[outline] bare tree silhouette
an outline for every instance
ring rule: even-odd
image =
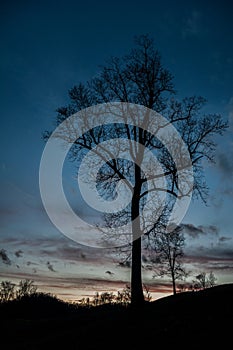
[[[195,289],[203,289],[207,288],[212,287],[215,285],[216,285],[217,279],[213,272],[211,271],[208,275],[206,272],[202,272],[199,274],[195,276],[195,282],[194,280]]]
[[[202,115],[201,110],[206,102],[204,98],[197,96],[185,98],[181,101],[177,101],[174,97],[173,77],[169,71],[163,67],[160,54],[155,48],[153,40],[146,34],[135,38],[135,47],[123,58],[112,57],[100,70],[97,77],[93,78],[85,84],[81,83],[69,90],[70,103],[66,106],[58,108],[57,125],[66,120],[70,115],[93,105],[109,102],[126,102],[144,106],[159,113],[163,113],[170,123],[176,127],[187,146],[190,156],[194,173],[194,193],[204,200],[207,186],[203,180],[203,159],[213,160],[215,145],[212,137],[217,134],[221,135],[228,126],[218,114]],[[163,173],[160,175],[166,178],[166,188],[159,188],[155,185],[151,190],[154,194],[166,192],[170,209],[181,191],[177,182],[178,170],[167,148],[147,130],[138,127],[123,123],[118,125],[99,126],[85,133],[74,142],[70,152],[70,159],[79,165],[86,153],[102,142],[110,138],[121,139],[128,139],[131,144],[130,150],[132,158],[135,162],[130,162],[122,158],[106,160],[105,165],[101,167],[97,181],[97,186],[100,193],[111,198],[116,195],[116,187],[120,180],[124,180],[132,194],[132,199],[130,205],[119,213],[108,214],[106,219],[110,229],[119,223],[132,222],[131,263],[131,303],[139,306],[144,301],[142,281],[141,263],[142,235],[154,235],[162,219],[161,215],[152,225],[149,221],[153,218],[146,219],[141,216],[142,210],[148,195],[147,178],[140,167],[142,163],[144,154],[140,149],[139,144],[154,152],[162,167]],[[57,136],[69,140],[69,134],[61,134]],[[44,137],[46,141],[52,133],[46,131]],[[70,124],[68,129],[72,135],[75,131]],[[170,140],[174,149],[179,146]],[[103,152],[109,155],[109,151],[106,147]]]
[[[37,291],[37,287],[34,283],[34,281],[29,279],[24,279],[26,280],[22,280],[19,282],[18,291],[17,289],[16,294],[17,298],[21,298],[25,296],[29,296],[36,293]]]
[[[1,302],[5,302],[11,300],[13,300],[15,297],[15,284],[11,282],[6,280],[7,281],[2,281],[0,287],[0,300]]]
[[[161,233],[157,234],[154,240],[153,245],[154,243],[152,254],[155,253],[154,264],[156,271],[155,276],[159,275],[161,277],[165,276],[169,276],[172,280],[173,294],[176,294],[176,281],[181,280],[186,276],[186,272],[183,263],[182,259],[184,255],[184,249],[185,241],[182,229],[178,227],[172,231],[165,234]]]

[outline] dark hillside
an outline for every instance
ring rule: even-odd
[[[1,342],[7,344],[7,349],[55,349],[59,348],[76,349],[132,349],[139,346],[145,348],[149,347],[155,349],[170,346],[174,349],[191,348],[207,349],[218,346],[223,349],[232,347],[227,345],[232,343],[233,315],[233,284],[226,284],[196,292],[187,292],[162,298],[150,303],[139,309],[128,308],[117,305],[106,305],[95,307],[89,309],[81,307],[77,308],[53,298],[29,298],[0,305],[1,319]]]

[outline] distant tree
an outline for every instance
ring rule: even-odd
[[[163,277],[168,276],[172,279],[173,294],[176,294],[176,281],[181,280],[186,276],[186,272],[183,263],[184,249],[185,241],[182,229],[178,227],[172,231],[165,234],[163,233],[158,233],[154,240],[154,250],[155,256],[154,262],[154,266],[156,271],[155,276],[159,276]]]
[[[16,294],[17,298],[20,298],[25,296],[29,296],[36,293],[37,291],[37,286],[34,285],[34,281],[29,279],[25,279],[20,281],[19,284]]]
[[[126,55],[122,58],[112,57],[105,66],[101,68],[98,75],[85,84],[81,83],[69,90],[70,103],[66,106],[58,108],[57,125],[64,121],[73,114],[90,106],[108,102],[126,102],[143,106],[166,116],[169,122],[178,130],[188,149],[193,167],[195,180],[194,192],[204,200],[206,186],[203,180],[203,158],[212,161],[215,147],[213,137],[217,134],[221,135],[228,126],[218,114],[202,115],[201,110],[206,102],[204,98],[197,96],[185,98],[180,102],[173,97],[174,91],[173,77],[169,71],[163,67],[160,54],[154,46],[153,40],[147,35],[142,35],[135,39],[136,46]],[[122,124],[116,125],[100,126],[88,131],[74,142],[69,155],[71,160],[80,163],[83,157],[90,150],[101,144],[101,160],[106,159],[105,166],[101,167],[97,181],[97,187],[100,193],[112,198],[116,195],[116,186],[122,179],[132,195],[131,203],[127,208],[118,214],[108,215],[108,222],[110,227],[132,221],[131,264],[131,303],[138,306],[144,301],[141,266],[142,235],[153,234],[159,224],[157,220],[151,224],[147,218],[142,218],[142,210],[149,192],[146,184],[148,180],[140,167],[143,161],[144,153],[138,145],[141,144],[153,152],[157,156],[163,169],[161,176],[166,178],[166,186],[162,188],[155,186],[149,190],[155,192],[153,194],[166,192],[168,203],[174,203],[178,196],[187,195],[179,186],[177,179],[179,172],[167,148],[149,133],[150,127],[145,115],[145,123],[147,130],[131,125],[126,119]],[[111,150],[104,147],[103,142],[111,138],[118,139],[128,139],[131,146],[129,151],[133,162],[119,158],[111,159]],[[73,125],[69,125],[67,131],[56,136],[68,142],[75,133]],[[172,268],[173,284],[179,271]],[[48,139],[51,133],[46,131],[43,138]],[[174,149],[179,146],[170,140]]]
[[[131,301],[131,290],[129,285],[127,284],[123,290],[117,292],[116,301],[118,303],[122,305],[128,305]]]
[[[194,285],[196,286],[196,289],[203,289],[215,286],[216,284],[217,279],[213,272],[210,272],[208,275],[206,272],[202,272],[196,276],[196,281],[194,281]]]
[[[150,302],[152,299],[152,295],[151,295],[149,287],[147,285],[143,284],[144,293],[144,297],[145,301]]]
[[[12,283],[12,282],[5,280],[7,281],[2,281],[0,287],[0,300],[1,302],[5,302],[11,300],[13,300],[15,297],[15,284]]]
[[[101,292],[103,293],[96,292],[94,296],[92,298],[86,297],[88,298],[83,298],[79,300],[78,305],[86,307],[103,305],[104,304],[118,304],[123,306],[127,306],[130,304],[131,300],[131,289],[130,285],[127,284],[122,290],[117,291],[117,293],[109,292]],[[145,301],[151,301],[152,297],[150,291],[149,292],[149,287],[144,284],[143,285],[144,297]]]
[[[189,287],[190,286],[185,283],[182,283],[177,286],[180,293],[182,292],[186,292],[184,291],[188,290]]]
[[[212,287],[216,285],[217,281],[217,278],[212,271],[209,273],[208,280],[208,287]]]
[[[195,277],[197,281],[197,288],[200,289],[205,289],[207,286],[207,279],[206,272],[203,272],[199,274]]]

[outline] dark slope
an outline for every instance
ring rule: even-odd
[[[54,300],[52,302],[34,299],[12,302],[0,307],[1,317],[1,341],[7,344],[8,349],[55,349],[59,348],[76,349],[131,349],[140,347],[153,349],[170,347],[174,349],[204,349],[218,346],[222,349],[231,349],[233,342],[233,284],[218,286],[198,292],[187,292],[163,298],[147,304],[139,309],[126,308],[112,305],[106,305],[88,309],[81,308],[76,309],[64,303]]]

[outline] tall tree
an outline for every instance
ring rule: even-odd
[[[202,197],[205,186],[202,180],[202,158],[212,159],[215,146],[212,136],[220,134],[226,129],[227,125],[219,115],[201,115],[200,111],[206,101],[200,97],[191,97],[179,102],[174,99],[173,77],[169,71],[163,67],[159,52],[155,49],[153,40],[146,34],[135,38],[135,46],[128,55],[121,58],[112,57],[101,69],[97,77],[93,78],[85,84],[81,83],[69,90],[70,104],[65,107],[58,108],[57,125],[66,120],[70,115],[94,105],[111,102],[129,103],[143,106],[166,116],[169,122],[176,127],[187,146],[191,159],[195,177],[194,189],[196,193]],[[167,147],[162,144],[155,136],[150,133],[150,120],[145,116],[144,124],[146,129],[133,125],[129,125],[126,120],[119,124],[101,125],[90,130],[76,139],[70,153],[71,159],[80,163],[87,152],[94,149],[100,143],[102,152],[94,151],[106,162],[99,170],[97,181],[97,188],[102,195],[113,197],[116,196],[116,186],[123,179],[132,195],[130,205],[120,212],[106,215],[106,221],[110,228],[117,224],[132,221],[131,288],[131,298],[132,304],[139,305],[144,301],[143,294],[141,268],[141,250],[142,234],[148,235],[153,234],[163,217],[162,212],[152,225],[148,223],[154,218],[142,216],[142,211],[149,193],[153,191],[155,195],[159,192],[166,192],[168,205],[172,208],[172,204],[182,191],[178,182],[178,170]],[[148,178],[141,168],[145,154],[144,150],[137,145],[144,146],[155,154],[161,165],[162,173],[155,176],[166,178],[166,187],[158,187],[155,182],[153,188],[148,189],[147,182]],[[127,139],[130,143],[129,151],[132,161],[126,160],[119,156],[118,159],[111,159],[111,150],[104,146],[104,141],[114,138],[120,140]],[[61,134],[56,136],[69,140],[69,135]],[[173,144],[174,150],[178,152],[179,145]],[[73,133],[71,124],[66,131]],[[45,138],[49,137],[51,133],[45,133]]]

